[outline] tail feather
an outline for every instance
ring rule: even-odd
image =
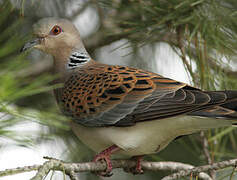
[[[233,125],[237,125],[237,91],[209,91],[204,93],[207,93],[211,98],[211,99],[210,103],[214,105],[213,106],[190,113],[189,115],[194,116],[199,116],[215,118],[223,118],[231,120]],[[226,97],[224,101],[221,102],[221,100],[223,100],[223,95],[227,96]]]

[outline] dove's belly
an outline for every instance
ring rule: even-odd
[[[169,143],[171,141],[178,136],[193,133],[198,131],[207,129],[211,128],[220,127],[231,125],[229,121],[221,119],[211,119],[195,117],[185,116],[179,116],[179,117],[163,119],[159,120],[149,121],[137,123],[136,125],[127,127],[86,127],[72,122],[72,128],[74,132],[82,142],[88,146],[93,150],[98,153],[115,144],[116,145],[121,148],[121,151],[117,152],[119,154],[123,154],[131,156],[139,155],[150,154],[158,152],[167,146]]]

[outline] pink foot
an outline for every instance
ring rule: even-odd
[[[132,159],[137,161],[135,169],[134,167],[132,168],[125,168],[124,170],[129,173],[133,173],[134,175],[137,174],[143,174],[144,172],[142,169],[141,164],[142,158],[143,160],[143,155],[139,155],[141,156],[134,156],[130,159]]]
[[[143,158],[142,154],[141,156],[139,156],[133,157],[137,160],[137,164],[136,165],[134,174],[142,174],[144,173],[143,169],[142,171],[141,162]]]
[[[111,172],[112,170],[112,166],[110,158],[111,154],[116,152],[121,149],[118,146],[114,145],[111,146],[103,151],[94,157],[93,162],[104,161],[105,161],[107,167],[105,171],[103,172],[98,173],[98,175],[106,177],[109,177],[113,175]]]

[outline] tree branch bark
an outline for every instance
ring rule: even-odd
[[[207,160],[208,164],[213,164],[213,161],[210,154],[209,149],[208,141],[203,130],[202,132],[201,130],[200,135],[202,142],[204,154]],[[214,180],[216,176],[216,174],[214,170],[210,170],[210,171],[211,176]]]
[[[234,166],[234,169],[237,163],[237,159],[233,159],[231,160],[224,161],[216,163],[215,163],[211,165],[206,165],[197,167],[187,170],[182,170],[178,172],[164,178],[161,180],[171,180],[176,179],[187,176],[191,174],[195,174],[206,171],[215,170],[219,170],[227,167]]]
[[[103,171],[106,169],[106,164],[99,162],[69,163],[64,162],[56,159],[48,158],[49,160],[42,165],[36,165],[14,168],[16,169],[7,169],[3,171],[0,171],[0,177],[5,176],[26,172],[33,171],[37,171],[36,175],[30,180],[41,180],[52,170],[60,171],[68,175],[71,180],[78,180],[76,173],[90,171],[90,172]],[[185,176],[189,176],[193,174],[197,176],[201,179],[208,180],[212,180],[212,178],[207,174],[203,171],[218,170],[227,167],[231,166],[235,166],[237,163],[237,159],[231,159],[233,160],[224,161],[210,165],[201,166],[199,167],[195,167],[191,165],[177,162],[152,162],[142,161],[141,164],[143,170],[157,171],[164,170],[178,171],[178,172],[165,177],[161,180],[171,180],[180,178]],[[113,168],[132,168],[136,166],[136,161],[130,160],[112,160],[112,164]]]

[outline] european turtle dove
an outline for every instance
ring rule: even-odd
[[[36,38],[24,46],[23,50],[33,47],[50,54],[54,57],[54,72],[61,75],[57,82],[64,83],[64,87],[54,91],[58,103],[63,113],[72,119],[72,129],[81,141],[87,145],[96,152],[101,152],[95,157],[94,161],[105,160],[107,164],[107,170],[104,175],[109,174],[112,169],[110,159],[112,153],[124,154],[130,156],[137,157],[138,161],[136,171],[142,173],[140,165],[141,156],[158,152],[165,148],[168,144],[178,136],[190,134],[202,130],[219,127],[230,126],[237,122],[237,115],[236,111],[237,105],[237,91],[203,91],[180,82],[144,70],[123,66],[102,64],[93,60],[87,52],[80,38],[79,32],[71,22],[65,19],[53,18],[46,18],[37,22],[33,27],[33,31]]]

